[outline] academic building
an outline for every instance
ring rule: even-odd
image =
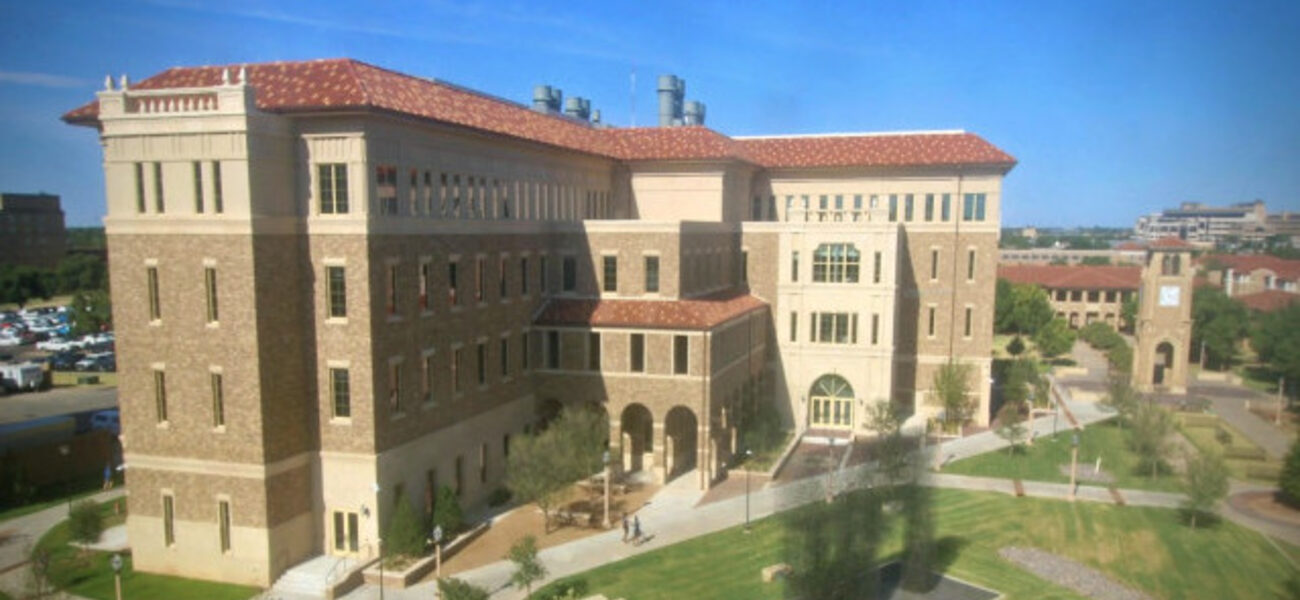
[[[773,403],[796,431],[843,437],[866,434],[864,408],[875,402],[896,402],[919,419],[939,411],[928,395],[934,371],[949,360],[973,365],[970,383],[978,422],[988,422],[990,353],[1002,179],[1016,159],[975,135],[961,131],[733,138],[703,127],[703,106],[685,102],[680,79],[660,78],[662,127],[616,128],[596,123],[583,100],[561,113],[558,92],[541,88],[532,108],[449,84],[342,59],[216,67],[173,68],[137,83],[109,80],[95,101],[65,114],[66,122],[97,128],[103,146],[123,433],[135,568],[265,586],[296,563],[322,555],[374,557],[383,523],[399,495],[429,511],[433,489],[448,485],[472,508],[502,484],[510,442],[565,405],[593,405],[608,414],[614,462],[660,481],[685,476],[711,486],[737,449],[737,407],[748,400]]]

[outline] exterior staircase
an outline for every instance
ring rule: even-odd
[[[361,566],[361,561],[354,557],[345,557],[321,555],[302,562],[285,571],[271,588],[267,596],[279,600],[297,600],[320,599],[332,597],[331,589],[348,576],[351,571]]]

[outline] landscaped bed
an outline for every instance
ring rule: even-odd
[[[934,499],[940,569],[946,574],[1005,593],[1007,598],[1079,598],[1076,594],[1019,569],[998,555],[999,549],[1009,546],[1038,548],[1068,558],[1098,570],[1119,583],[1161,598],[1284,598],[1283,584],[1295,571],[1283,555],[1260,534],[1223,520],[1211,528],[1189,529],[1174,510],[1011,497],[999,494],[937,489]],[[784,597],[782,583],[762,583],[760,573],[764,567],[784,561],[781,517],[758,520],[748,535],[737,527],[614,563],[576,576],[585,579],[589,593],[631,600],[691,598],[741,598],[772,599]],[[884,546],[881,563],[896,556],[901,546],[901,530],[896,523]],[[818,503],[800,510],[825,506]]]

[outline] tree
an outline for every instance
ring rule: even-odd
[[[1004,333],[1011,331],[1013,327],[1011,314],[1013,309],[1012,284],[1009,280],[1000,277],[996,279],[995,290],[995,301],[994,322],[995,332]]]
[[[1044,326],[1040,328],[1034,336],[1034,340],[1040,352],[1046,357],[1055,357],[1070,351],[1075,341],[1075,333],[1071,330],[1063,319],[1053,318]]]
[[[1300,302],[1294,302],[1279,310],[1259,315],[1256,326],[1252,332],[1251,343],[1261,359],[1292,383],[1292,390],[1299,389],[1295,384],[1300,382],[1300,334]]]
[[[425,528],[420,521],[405,494],[400,494],[396,500],[393,514],[389,521],[384,541],[385,547],[390,555],[398,555],[410,557],[418,557],[424,553],[426,534]]]
[[[531,586],[546,577],[548,569],[539,561],[536,539],[533,535],[527,535],[512,545],[505,557],[515,565],[515,570],[512,574],[510,580],[516,589],[525,589],[526,597],[531,596]]]
[[[111,328],[111,304],[109,294],[103,290],[89,290],[75,293],[70,301],[69,310],[69,317],[73,324],[73,335],[83,335],[101,332]]]
[[[1106,256],[1086,256],[1081,261],[1081,265],[1098,266],[1109,266],[1111,262],[1110,258]]]
[[[995,432],[998,436],[1008,441],[1008,453],[1012,453],[1027,434],[1029,430],[1024,426],[1025,418],[1022,412],[1023,408],[1023,402],[1006,402],[998,412],[998,421],[999,425]]]
[[[450,487],[444,485],[439,488],[434,506],[432,518],[433,524],[441,528],[446,536],[453,536],[463,528],[463,515],[456,492]]]
[[[1135,330],[1138,308],[1137,297],[1132,295],[1121,303],[1121,308],[1120,315],[1123,322],[1123,330],[1131,333]]]
[[[1126,423],[1131,422],[1140,404],[1140,394],[1132,388],[1131,383],[1127,375],[1122,373],[1112,373],[1108,381],[1108,393],[1101,401],[1102,405],[1114,409],[1118,415],[1117,421],[1121,427]]]
[[[1034,284],[1028,283],[1005,284],[999,283],[995,298],[995,330],[1002,333],[1033,334],[1052,319],[1054,313],[1051,307],[1046,291]]]
[[[57,290],[61,293],[107,289],[107,271],[105,262],[101,257],[91,254],[73,254],[62,260],[54,271],[57,283]]]
[[[1293,443],[1287,455],[1282,469],[1279,475],[1278,483],[1281,499],[1286,503],[1294,507],[1300,508],[1300,439],[1296,439]]]
[[[48,283],[49,278],[46,273],[32,267],[24,265],[1,265],[0,270],[0,303],[12,303],[23,309],[29,300],[36,298],[48,299],[51,294],[51,287]]]
[[[876,463],[880,473],[885,476],[887,485],[892,486],[901,481],[907,468],[911,449],[902,434],[902,426],[908,416],[896,405],[888,400],[877,402],[869,407],[867,413],[867,427],[877,433],[878,441]]]
[[[1240,342],[1244,339],[1248,331],[1249,315],[1245,306],[1239,301],[1230,297],[1220,288],[1206,286],[1195,288],[1193,295],[1192,315],[1193,319],[1192,342],[1193,348],[1204,348],[1207,353],[1208,366],[1219,368],[1229,368],[1237,356]]]
[[[74,503],[69,512],[69,531],[73,539],[83,544],[92,544],[98,542],[103,530],[103,517],[97,504],[89,500]]]
[[[1173,418],[1165,409],[1150,403],[1140,404],[1133,418],[1130,440],[1130,446],[1139,459],[1139,467],[1149,468],[1153,479],[1158,475],[1161,466],[1169,454],[1170,446],[1168,439],[1174,428]]]
[[[488,600],[489,594],[487,590],[456,578],[445,578],[438,580],[438,597],[442,600]]]
[[[1222,456],[1204,451],[1197,451],[1186,456],[1186,470],[1184,478],[1184,491],[1187,496],[1184,506],[1188,513],[1191,527],[1195,529],[1198,516],[1212,514],[1216,504],[1226,496],[1229,489],[1228,472]]]
[[[944,420],[946,424],[960,424],[966,422],[969,418],[972,410],[971,403],[967,397],[969,393],[969,380],[972,369],[970,365],[951,361],[936,370],[933,380],[934,393],[944,410]]]
[[[1016,335],[1008,344],[1006,348],[1008,353],[1017,357],[1023,353],[1025,349],[1025,345],[1020,335]]]
[[[598,411],[568,408],[544,431],[518,440],[516,451],[510,453],[507,463],[506,487],[520,500],[536,504],[543,513],[545,530],[549,532],[552,510],[563,498],[564,493],[572,483],[597,471],[602,467],[601,456],[605,443],[607,425]]]

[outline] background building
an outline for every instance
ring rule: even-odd
[[[938,410],[928,393],[935,370],[951,360],[969,364],[976,421],[988,423],[990,355],[1001,181],[1016,161],[975,134],[954,132],[731,138],[698,125],[619,129],[597,126],[583,101],[562,115],[559,90],[538,89],[533,108],[347,59],[171,69],[132,86],[112,84],[64,120],[98,128],[103,143],[123,430],[131,508],[128,524],[137,569],[265,585],[293,564],[319,554],[372,557],[396,497],[430,511],[434,488],[450,486],[466,504],[479,504],[501,484],[510,441],[568,405],[588,405],[608,414],[611,441],[624,469],[662,480],[684,475],[710,486],[737,447],[737,410],[749,402],[772,402],[797,431],[844,437],[864,433],[867,403],[894,401],[919,419]],[[683,102],[685,83],[672,78],[660,90],[665,123],[703,123],[703,105]]]
[[[998,265],[998,276],[1014,283],[1026,283],[1038,285],[1046,291],[1051,305],[1057,316],[1066,320],[1070,327],[1077,328],[1096,321],[1102,321],[1118,329],[1127,326],[1122,317],[1122,305],[1135,296],[1140,286],[1141,266],[1042,265],[1023,265]]]
[[[1265,203],[1261,200],[1236,204],[1226,207],[1213,207],[1201,203],[1189,202],[1182,203],[1178,209],[1167,209],[1161,212],[1139,217],[1134,229],[1137,236],[1144,239],[1151,240],[1167,237],[1175,237],[1200,246],[1212,246],[1231,238],[1244,242],[1259,242],[1272,235]]]
[[[66,233],[59,195],[43,194],[6,193],[0,193],[0,263],[28,265],[45,268],[54,268],[64,256],[66,248]]]

